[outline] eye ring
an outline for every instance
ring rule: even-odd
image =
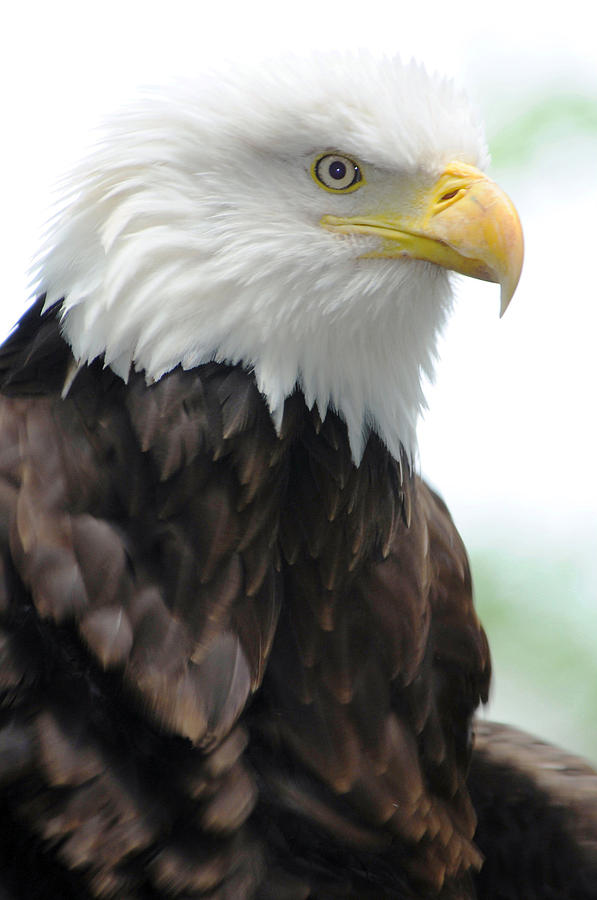
[[[352,159],[342,154],[329,152],[320,155],[315,159],[311,168],[312,176],[319,186],[333,193],[346,193],[351,192],[361,187],[364,182],[362,171],[357,163]]]

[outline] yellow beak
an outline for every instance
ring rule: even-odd
[[[428,261],[460,273],[501,285],[501,316],[505,312],[519,281],[523,259],[523,234],[516,209],[505,193],[477,168],[458,162],[450,163],[431,189],[421,192],[412,206],[414,211],[405,215],[388,213],[350,217],[323,216],[321,223],[326,229],[339,233],[375,235],[381,239],[380,247],[363,256],[383,258],[406,257]]]

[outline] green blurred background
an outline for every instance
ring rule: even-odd
[[[590,452],[582,455],[588,464],[571,479],[578,496],[550,513],[561,522],[555,534],[546,533],[541,524],[541,503],[536,516],[527,515],[520,529],[513,522],[506,533],[490,530],[473,535],[469,545],[479,612],[489,633],[495,668],[496,703],[488,713],[515,720],[597,760],[597,514],[584,500],[595,501],[597,461],[595,431],[597,415],[596,335],[595,236],[594,204],[597,199],[597,83],[572,71],[557,78],[546,76],[543,86],[520,91],[515,103],[495,98],[489,138],[494,172],[499,180],[509,179],[524,191],[520,182],[535,178],[553,202],[549,222],[555,239],[543,246],[545,264],[551,268],[550,255],[557,252],[557,230],[586,231],[594,252],[578,256],[572,253],[559,261],[560,275],[552,290],[561,289],[561,315],[577,316],[575,327],[591,331],[587,358],[581,362],[583,383],[578,388],[591,400],[581,411]],[[559,443],[560,464],[551,477],[567,479],[567,470],[577,466],[574,438],[558,431],[558,410],[553,406],[554,441]],[[566,269],[585,272],[578,280],[582,301],[568,310]],[[551,368],[574,366],[574,356],[584,350],[573,342],[551,360]],[[583,214],[577,218],[560,199],[561,192],[566,198],[581,195]],[[546,498],[549,502],[550,480],[545,480]],[[574,389],[574,379],[567,382]]]
[[[510,77],[503,77],[493,48],[483,60],[477,52],[469,59],[469,73],[487,123],[493,175],[515,199],[525,230],[526,262],[518,293],[502,322],[487,324],[476,308],[478,290],[467,284],[444,341],[436,385],[430,391],[430,412],[421,429],[421,468],[445,496],[461,530],[471,558],[477,607],[489,636],[494,666],[492,698],[484,716],[518,725],[597,760],[597,441],[595,428],[597,291],[595,287],[595,206],[597,199],[597,80],[565,52],[555,60],[519,61]],[[481,327],[478,340],[469,329],[473,317]],[[506,334],[494,337],[494,329],[506,329]],[[461,459],[452,450],[457,442]]]

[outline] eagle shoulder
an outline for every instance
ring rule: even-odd
[[[65,397],[60,392],[71,358],[54,315],[39,316],[40,309],[30,312],[8,341],[1,358],[3,394],[0,398],[0,508],[2,525],[2,691],[9,710],[0,742],[6,766],[0,777],[12,784],[25,777],[31,789],[18,788],[12,810],[26,846],[56,847],[60,896],[66,896],[66,872],[88,885],[76,895],[125,896],[132,888],[159,891],[207,891],[223,883],[236,896],[249,896],[261,875],[261,850],[244,825],[256,801],[255,781],[244,761],[247,734],[238,719],[261,682],[276,628],[280,602],[275,541],[280,493],[285,482],[279,441],[264,403],[249,375],[234,367],[207,365],[188,372],[176,369],[152,386],[134,372],[126,385],[98,362],[80,369]]]

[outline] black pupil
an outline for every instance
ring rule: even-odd
[[[329,173],[332,178],[336,180],[342,180],[346,176],[347,170],[345,163],[339,160],[336,160],[330,164],[329,169]]]

